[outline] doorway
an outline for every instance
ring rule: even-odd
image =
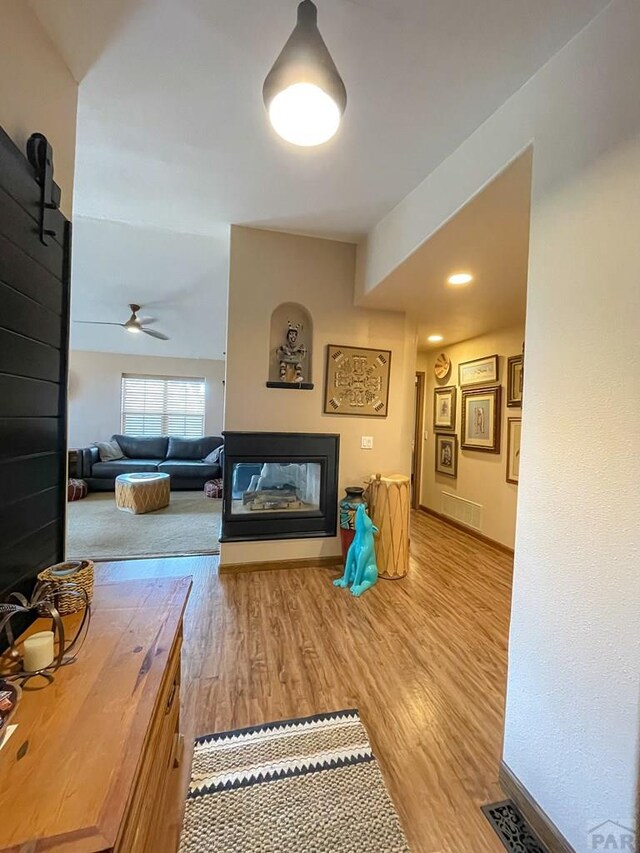
[[[425,391],[425,372],[419,370],[415,375],[414,418],[414,432],[412,446],[411,491],[411,505],[413,509],[417,509],[420,503],[422,468],[422,457],[424,426],[424,413]]]

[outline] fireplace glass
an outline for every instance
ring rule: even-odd
[[[303,461],[290,462],[282,461],[258,461],[254,462],[234,462],[232,470],[232,491],[231,512],[234,516],[257,513],[315,513],[320,512],[322,468],[319,462]]]

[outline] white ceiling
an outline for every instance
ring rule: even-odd
[[[75,217],[73,230],[72,305],[71,313],[74,320],[124,323],[130,315],[129,303],[141,305],[140,318],[154,317],[156,322],[150,327],[169,335],[170,341],[161,341],[145,334],[132,335],[122,328],[71,323],[71,345],[72,349],[178,357],[223,359],[226,339],[226,286],[217,290],[211,282],[226,281],[229,228],[222,228],[218,234],[208,236],[184,234],[151,227],[79,217]]]
[[[372,307],[406,311],[419,324],[419,349],[436,349],[498,329],[525,323],[529,238],[532,152],[530,148],[517,159],[471,200],[388,276],[375,290],[367,304]],[[451,287],[447,282],[448,277],[455,272],[470,272],[474,280],[467,286]],[[426,338],[435,334],[443,335],[443,342],[431,344]]]
[[[252,224],[354,240],[363,234],[411,190],[606,4],[604,0],[318,0],[320,27],[347,86],[349,100],[341,130],[329,144],[317,149],[297,149],[277,138],[268,125],[261,100],[262,81],[294,24],[297,0],[29,0],[80,83],[75,215],[155,227],[183,233],[217,236],[229,223]],[[144,266],[160,271],[156,258],[131,245],[131,259],[121,258],[127,278]],[[91,302],[95,272],[89,262],[77,268],[73,283]],[[213,264],[208,282],[219,298],[226,288],[225,255]],[[176,341],[191,331],[184,328],[175,330]]]

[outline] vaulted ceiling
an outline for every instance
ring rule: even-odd
[[[317,149],[296,149],[273,135],[260,100],[263,78],[292,29],[297,0],[43,0],[29,0],[80,84],[74,217],[124,223],[164,235],[165,255],[149,254],[148,241],[131,239],[126,254],[120,253],[116,274],[102,275],[87,246],[74,270],[74,314],[107,309],[113,295],[113,320],[122,315],[123,280],[130,302],[144,299],[135,289],[142,270],[156,280],[155,301],[172,302],[198,279],[207,293],[199,303],[201,310],[214,310],[225,299],[227,246],[221,236],[230,223],[251,224],[353,240],[366,233],[605,5],[607,0],[404,0],[317,0],[320,27],[347,87],[349,100],[342,127],[334,140]],[[209,267],[166,274],[166,252],[170,252],[174,234],[213,237]],[[180,353],[213,357],[224,349],[223,331],[200,335],[176,316],[172,337]],[[76,328],[73,345],[88,348],[92,341]],[[143,344],[158,353],[160,345],[150,339]],[[176,254],[185,243],[176,235]]]

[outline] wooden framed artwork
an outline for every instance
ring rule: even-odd
[[[391,351],[385,350],[333,345],[328,345],[327,350],[324,403],[324,414],[377,417],[386,417],[388,413],[389,383],[390,379]]]
[[[456,422],[456,386],[443,387],[434,389],[434,403],[433,426],[433,430],[454,430]]]
[[[521,418],[508,418],[507,425],[507,451],[506,474],[506,481],[517,485],[519,481],[520,450],[521,438]]]
[[[499,382],[499,355],[493,355],[460,364],[458,369],[459,375],[459,385],[462,387],[476,385],[485,385]]]
[[[461,442],[463,449],[495,453],[500,453],[501,397],[501,386],[494,387],[462,390],[462,438]]]
[[[519,355],[508,358],[507,377],[507,407],[522,407],[523,373],[523,356]]]
[[[435,459],[435,473],[457,478],[458,446],[458,440],[457,435],[451,434],[436,434]]]

